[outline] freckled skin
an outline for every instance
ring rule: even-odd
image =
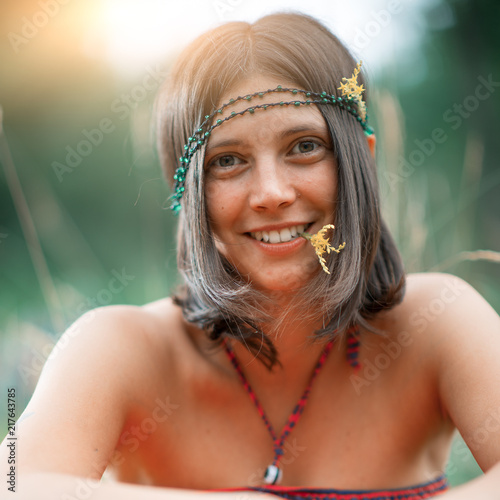
[[[258,288],[270,291],[289,291],[302,286],[316,273],[321,270],[313,248],[304,244],[298,251],[285,256],[274,257],[263,254],[250,238],[248,232],[265,225],[292,222],[313,223],[308,232],[314,233],[326,224],[334,222],[337,180],[336,165],[326,124],[316,106],[270,108],[234,118],[214,130],[208,142],[205,162],[207,205],[218,249],[245,276]],[[269,77],[258,76],[242,82],[221,99],[221,104],[233,96],[254,92],[256,88],[275,88],[280,83]],[[276,102],[276,96],[271,94],[259,99],[259,103]],[[244,101],[229,109],[236,112],[249,106]],[[237,164],[228,167],[220,165],[221,159]],[[283,134],[302,126],[306,129],[289,135]],[[299,153],[304,145],[315,150],[307,153]],[[217,146],[224,141],[232,141],[231,145]]]

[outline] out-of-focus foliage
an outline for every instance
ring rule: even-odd
[[[13,25],[22,28],[21,17],[31,18],[41,7],[26,4],[19,6],[12,5],[2,14],[2,71],[0,90],[4,127],[17,169],[60,303],[53,302],[54,314],[64,319],[56,324],[51,320],[15,209],[13,197],[5,181],[3,168],[0,189],[1,226],[0,255],[1,260],[0,317],[2,324],[13,318],[30,321],[49,331],[65,326],[84,310],[82,301],[90,306],[124,302],[141,304],[167,294],[175,278],[173,218],[163,207],[168,192],[156,159],[151,137],[150,112],[157,88],[166,68],[145,67],[143,74],[131,81],[118,80],[111,70],[98,60],[89,58],[81,46],[82,33],[69,32],[67,26],[84,26],[72,18],[86,13],[84,5],[61,6],[60,12],[27,43],[17,44],[7,37]],[[116,285],[111,296],[101,290],[108,288],[114,270],[120,273],[124,270],[134,277],[119,293]],[[142,81],[149,73],[153,74],[145,86]]]
[[[457,274],[475,286],[496,309],[500,312],[500,265],[490,261],[457,261],[459,252],[485,249],[500,251],[500,170],[499,166],[500,146],[497,136],[500,108],[500,33],[496,24],[500,18],[500,4],[492,0],[480,2],[452,0],[439,2],[426,13],[427,35],[419,52],[394,62],[394,66],[377,85],[380,89],[377,102],[382,120],[381,186],[387,215],[397,237],[409,270],[425,271],[435,269]]]

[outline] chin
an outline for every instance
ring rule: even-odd
[[[273,292],[295,292],[305,287],[318,272],[318,269],[315,262],[313,267],[309,265],[307,269],[300,265],[300,269],[294,270],[288,268],[282,271],[276,270],[272,277],[268,276],[263,278],[256,276],[252,278],[252,285],[259,290]]]

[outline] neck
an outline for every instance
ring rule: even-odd
[[[308,319],[299,319],[296,314],[285,314],[271,327],[264,329],[264,333],[270,338],[277,350],[279,363],[273,367],[271,373],[245,345],[237,341],[232,341],[231,346],[243,369],[248,376],[271,383],[282,384],[293,384],[309,377],[324,347],[328,340],[315,340],[314,331],[323,326],[321,322]]]

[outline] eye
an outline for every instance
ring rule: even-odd
[[[211,161],[210,160],[209,166],[220,167],[224,168],[225,167],[232,167],[237,165],[241,163],[241,160],[237,157],[233,155],[222,155],[218,157],[217,157]]]
[[[310,153],[316,150],[319,146],[316,142],[312,141],[301,141],[294,146],[291,152],[294,154],[305,154]]]

